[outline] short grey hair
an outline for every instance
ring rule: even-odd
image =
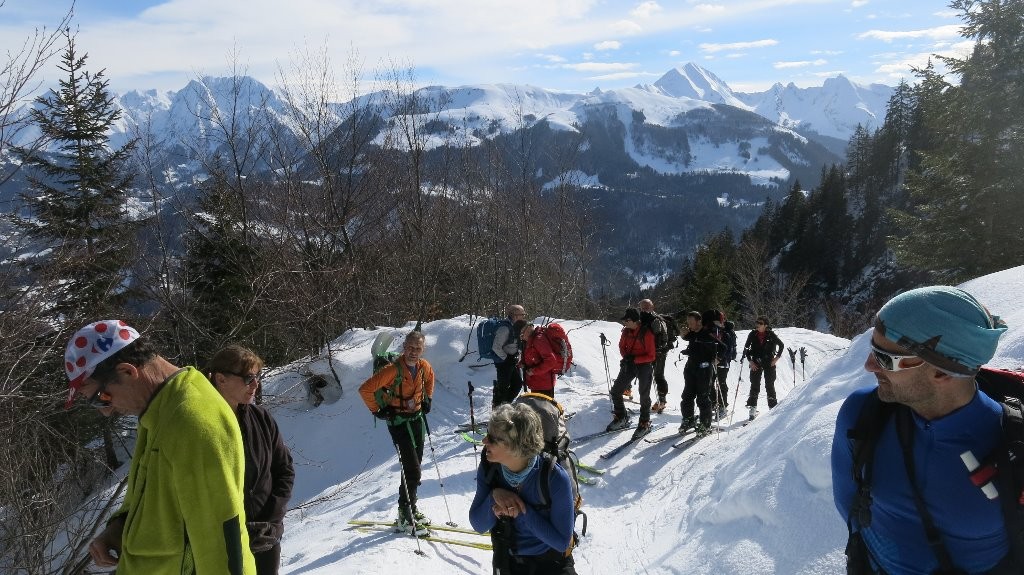
[[[513,456],[524,458],[530,458],[540,453],[544,449],[543,428],[539,415],[529,406],[522,404],[501,404],[493,410],[489,423],[489,430],[493,432],[505,442],[505,446]]]

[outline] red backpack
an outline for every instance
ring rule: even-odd
[[[573,357],[572,348],[566,332],[562,326],[557,323],[551,323],[546,326],[536,328],[548,341],[553,351],[563,360],[560,368],[555,370],[556,374],[561,375],[568,372],[573,363]]]

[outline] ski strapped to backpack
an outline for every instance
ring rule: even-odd
[[[846,432],[853,445],[853,473],[857,489],[847,522],[849,534],[846,550],[849,573],[871,572],[872,568],[864,542],[853,526],[868,527],[871,523],[871,491],[875,453],[879,438],[890,420],[895,419],[896,431],[915,500],[915,506],[922,521],[926,537],[939,563],[941,572],[959,573],[946,547],[914,479],[913,442],[914,422],[909,408],[900,404],[881,402],[876,390],[867,396],[854,427]],[[1001,440],[994,450],[978,462],[969,451],[961,456],[970,473],[971,481],[991,498],[999,497],[1011,554],[1017,565],[1024,565],[1024,407],[1024,372],[982,368],[975,378],[980,391],[1000,402],[1003,410]]]

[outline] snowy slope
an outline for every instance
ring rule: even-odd
[[[845,526],[832,507],[829,456],[835,415],[842,400],[851,390],[873,383],[861,368],[869,340],[864,334],[850,341],[802,329],[782,328],[777,331],[789,348],[807,347],[806,381],[793,371],[787,353],[779,363],[779,406],[768,413],[761,395],[761,417],[741,429],[742,409],[729,431],[709,438],[681,453],[666,444],[643,444],[607,463],[597,457],[625,437],[602,438],[577,447],[581,460],[607,469],[598,486],[583,486],[589,520],[588,535],[575,553],[579,573],[743,573],[827,574],[842,572]],[[393,519],[399,467],[385,428],[376,425],[354,390],[370,370],[369,347],[377,332],[356,330],[336,341],[335,364],[344,378],[344,396],[335,404],[309,409],[299,386],[298,368],[271,378],[265,383],[276,416],[297,460],[297,484],[283,544],[283,573],[382,573],[411,568],[424,575],[489,572],[490,552],[423,542],[426,558],[415,555],[416,543],[408,537],[352,531],[346,523],[351,518]],[[477,418],[486,418],[493,369],[470,367],[475,355],[460,363],[470,325],[469,315],[425,324],[428,346],[426,357],[437,370],[438,384],[431,421],[433,447],[426,450],[420,506],[439,523],[451,518],[464,527],[473,495],[476,458],[472,447],[451,433],[452,426],[469,420],[466,381],[474,382]],[[559,401],[578,414],[570,423],[570,432],[578,436],[602,428],[610,418],[599,333],[615,338],[619,328],[615,323],[566,321],[578,366],[556,386]],[[1024,292],[1024,266],[970,282],[965,286],[1011,324],[993,364],[1006,366],[1024,363],[1024,311],[1018,308]],[[674,366],[672,354],[667,371],[671,396],[677,399],[682,387],[682,363]],[[678,426],[678,405],[657,418]],[[733,395],[740,374],[735,363],[729,377]],[[744,372],[738,402],[742,406],[749,375]],[[312,362],[313,371],[326,372],[326,359]],[[609,361],[614,371],[618,358],[612,346]],[[444,478],[442,495],[437,469]]]

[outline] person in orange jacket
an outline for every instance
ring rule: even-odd
[[[562,357],[553,349],[549,340],[543,333],[546,328],[535,326],[531,323],[527,323],[522,328],[520,337],[524,343],[524,349],[520,364],[524,371],[525,377],[525,383],[531,392],[540,393],[554,398],[554,388],[558,371],[562,366]]]
[[[619,349],[621,357],[619,373],[611,389],[611,395],[613,403],[614,419],[607,427],[609,431],[627,428],[631,423],[626,411],[623,399],[623,393],[635,377],[639,379],[640,400],[641,412],[634,438],[638,438],[646,434],[650,429],[651,388],[656,357],[655,337],[651,330],[643,327],[640,322],[640,312],[635,308],[628,308],[620,321],[624,323],[619,342]]]
[[[359,393],[365,404],[374,416],[386,422],[393,441],[399,453],[402,470],[402,478],[398,500],[398,527],[404,531],[420,536],[430,535],[427,527],[431,521],[417,509],[417,489],[420,484],[424,437],[426,430],[425,415],[430,412],[434,383],[434,373],[430,364],[421,357],[425,349],[425,337],[422,332],[414,331],[405,336],[403,352],[394,362],[375,373],[359,387]]]

